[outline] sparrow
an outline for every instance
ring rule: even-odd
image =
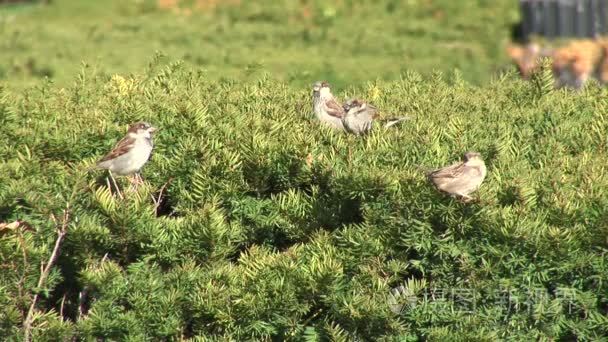
[[[342,120],[345,114],[343,107],[340,105],[331,92],[329,83],[325,81],[314,82],[312,95],[313,99],[313,110],[317,119],[326,125],[335,129],[344,130],[344,125]]]
[[[369,133],[373,126],[374,122],[378,121],[379,117],[379,113],[376,107],[359,99],[349,99],[344,103],[343,107],[345,114],[342,120],[345,130],[356,135],[363,135]],[[386,119],[388,120],[383,120],[383,127],[386,128],[390,127],[402,121],[410,119],[410,117],[405,116],[405,117]]]
[[[153,148],[152,135],[158,129],[145,122],[139,122],[131,124],[125,137],[118,142],[110,152],[97,162],[97,168],[109,170],[111,174],[114,173],[122,176],[134,174],[138,175],[141,169],[149,159]]]
[[[436,188],[453,196],[462,198],[465,202],[473,199],[468,195],[477,190],[485,178],[487,172],[485,164],[478,152],[466,152],[463,157],[462,161],[443,168],[432,171],[427,174],[429,181],[433,183]]]

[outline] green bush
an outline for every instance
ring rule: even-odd
[[[388,113],[413,115],[415,119],[395,129],[377,131],[361,139],[321,127],[312,119],[310,89],[293,87],[267,76],[255,81],[214,80],[177,62],[161,67],[154,61],[145,74],[107,77],[85,66],[69,88],[60,88],[47,81],[18,95],[4,89],[0,98],[0,222],[26,221],[34,230],[3,230],[0,239],[0,333],[5,340],[20,340],[24,332],[22,326],[34,293],[40,294],[32,330],[34,340],[95,340],[178,340],[185,337],[200,340],[497,340],[593,340],[608,335],[608,276],[607,155],[606,90],[592,86],[579,93],[551,90],[538,82],[524,83],[511,73],[482,88],[469,85],[457,75],[423,77],[405,72],[398,81],[373,83],[338,94],[363,96]],[[126,197],[122,200],[107,189],[105,171],[87,171],[125,132],[128,123],[143,119],[159,127],[152,158],[142,172],[146,183],[133,192],[124,178],[117,179]],[[485,157],[489,172],[476,203],[465,205],[436,192],[426,181],[420,168],[441,166],[459,159],[465,150],[477,150]],[[69,209],[66,237],[56,264],[42,288],[36,288],[42,263],[48,261],[65,208]],[[467,308],[439,298],[436,289],[460,289],[476,294]],[[520,295],[503,306],[495,295],[505,289],[522,295],[541,288],[539,299],[530,304]],[[416,294],[416,305],[391,296],[391,289],[401,286],[402,293]],[[571,289],[569,302],[558,294]],[[395,299],[404,306],[393,312]],[[163,188],[160,204],[154,204]]]

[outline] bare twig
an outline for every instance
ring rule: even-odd
[[[23,234],[20,230],[18,237],[19,244],[22,250],[23,260],[23,267],[20,278],[17,284],[19,298],[23,298],[25,292],[24,287],[27,276],[28,266],[28,256],[25,241],[23,237]],[[26,314],[25,311],[25,307],[23,307],[21,311],[22,316]]]
[[[86,303],[88,295],[88,290],[89,290],[87,286],[85,286],[81,292],[80,290],[79,297],[79,305],[78,320],[86,315],[87,311]]]
[[[67,228],[69,219],[69,205],[63,212],[63,216],[61,226],[57,231],[57,238],[52,253],[47,263],[43,268],[41,264],[41,274],[37,285],[37,289],[41,289],[44,285],[51,269],[59,256],[61,245],[67,232]],[[24,329],[24,342],[31,342],[31,332],[33,320],[37,302],[39,297],[39,293],[36,293],[33,298],[23,325]],[[54,216],[51,218],[56,222]]]
[[[160,189],[159,194],[156,199],[155,199],[153,195],[152,194],[152,199],[154,203],[154,213],[157,213],[159,208],[161,204],[163,192],[168,185],[172,182],[173,178],[170,178],[167,182],[162,185]]]
[[[60,308],[60,317],[64,318],[64,306],[67,294],[68,293],[64,293],[64,294],[61,301]]]

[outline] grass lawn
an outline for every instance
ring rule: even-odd
[[[516,1],[391,0],[361,1],[229,1],[222,5],[197,9],[192,1],[181,1],[184,10],[159,9],[156,2],[151,0],[105,1],[57,0],[48,5],[13,5],[0,7],[0,48],[2,55],[0,62],[0,81],[12,89],[35,85],[41,79],[48,76],[60,86],[69,85],[85,62],[102,75],[143,72],[157,50],[165,55],[169,61],[182,60],[193,68],[205,70],[211,79],[232,78],[246,80],[265,72],[296,86],[306,86],[318,79],[327,79],[339,88],[376,79],[389,80],[398,79],[403,71],[414,70],[426,75],[436,70],[450,73],[457,67],[465,79],[481,85],[509,64],[504,53],[504,44],[508,41],[510,26],[518,19]]]

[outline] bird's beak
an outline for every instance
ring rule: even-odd
[[[147,130],[151,133],[153,133],[159,130],[160,129],[155,127],[151,127]]]

